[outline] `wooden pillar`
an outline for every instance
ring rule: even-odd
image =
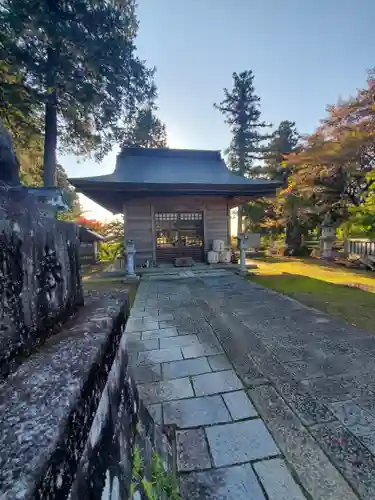
[[[123,219],[124,227],[124,254],[122,258],[122,266],[125,270],[126,267],[125,262],[126,241],[127,241],[127,216],[126,205],[124,202],[123,209],[123,213],[124,221]]]
[[[205,252],[209,250],[210,248],[208,243],[207,234],[208,234],[207,229],[207,208],[206,204],[204,204],[203,209],[203,244]]]
[[[156,261],[156,236],[155,217],[155,209],[154,204],[151,204],[151,215],[152,221],[151,219],[152,237],[152,259],[155,264]]]
[[[98,259],[98,241],[94,241],[93,244],[93,256],[95,263]]]
[[[230,208],[228,202],[227,204],[227,244],[231,249],[231,213]]]

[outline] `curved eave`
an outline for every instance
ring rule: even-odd
[[[236,194],[248,192],[249,194],[254,192],[263,191],[273,193],[282,185],[278,182],[274,181],[256,181],[243,184],[198,184],[188,183],[182,184],[152,183],[128,183],[87,181],[84,179],[68,179],[72,185],[82,192],[87,191],[111,191],[131,193],[135,191],[140,192],[153,192],[158,191],[170,194],[183,191],[194,193],[200,193],[204,192],[215,193],[226,193]]]
[[[272,196],[281,185],[279,182],[267,181],[263,182],[259,181],[246,184],[221,184],[217,185],[188,184],[136,184],[112,182],[107,182],[87,181],[84,179],[70,179],[71,184],[76,187],[78,191],[110,211],[114,213],[122,212],[122,206],[123,202],[129,199],[147,196],[167,196],[180,195],[191,196],[195,195],[204,196],[225,196],[232,199],[232,205],[235,206],[254,198]],[[238,198],[238,202],[233,201]]]

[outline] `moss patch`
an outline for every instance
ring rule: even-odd
[[[108,293],[122,292],[127,291],[129,295],[130,303],[130,307],[133,304],[139,283],[134,281],[135,282],[128,282],[124,281],[124,277],[120,278],[100,278],[96,279],[94,278],[87,280],[83,280],[83,287],[85,292],[96,292],[105,294]]]

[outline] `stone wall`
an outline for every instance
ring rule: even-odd
[[[142,479],[152,480],[152,464],[156,455],[160,459],[166,472],[175,470],[172,446],[166,436],[155,423],[140,399],[134,380],[129,372],[128,365],[127,337],[124,333],[122,338],[96,413],[85,448],[70,495],[70,500],[109,500],[116,499],[121,500],[146,499]],[[135,453],[139,454],[141,466],[138,474],[134,473],[134,461]],[[169,498],[159,491],[159,498]]]
[[[155,424],[140,400],[137,390],[128,368],[127,335],[123,333],[129,310],[127,293],[117,292],[89,297],[85,306],[74,319],[66,324],[61,332],[49,338],[39,351],[35,352],[12,373],[0,387],[0,414],[4,416],[0,423],[0,498],[6,500],[22,499],[79,500],[124,500],[145,498],[141,478],[151,479],[153,457],[156,450],[167,472],[174,467],[172,448],[166,437]],[[134,477],[134,463],[137,446],[143,465],[138,476]],[[162,499],[170,497],[161,494]]]
[[[36,346],[44,341],[58,324],[72,313],[79,305],[83,304],[78,255],[79,244],[77,228],[74,224],[58,221],[46,211],[46,206],[41,204],[24,186],[10,188],[0,187],[0,376],[6,376],[24,356],[28,355]]]

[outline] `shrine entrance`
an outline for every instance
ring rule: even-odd
[[[194,261],[199,262],[204,261],[204,223],[203,212],[156,212],[155,217],[156,247],[156,261],[159,263],[172,263],[176,258],[183,257],[191,257]]]

